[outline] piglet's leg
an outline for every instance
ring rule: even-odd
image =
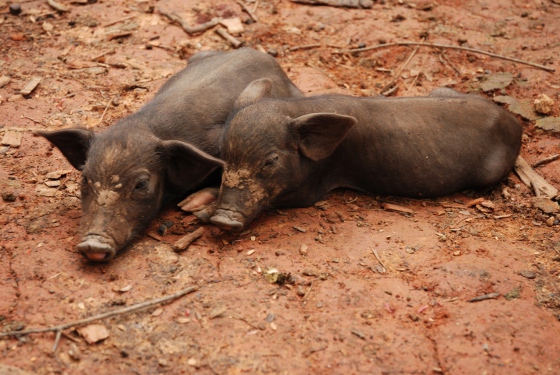
[[[179,207],[184,211],[193,213],[197,218],[203,222],[208,223],[210,222],[210,218],[213,214],[216,208],[216,204],[219,194],[219,188],[215,187],[209,187],[192,194],[178,204]]]

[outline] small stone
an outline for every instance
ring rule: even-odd
[[[52,31],[54,27],[51,23],[47,22],[44,22],[42,25],[43,30],[47,32],[48,32]]]
[[[549,214],[553,214],[559,212],[560,212],[560,206],[555,202],[546,197],[533,197],[531,200],[533,207],[537,208],[543,212]]]
[[[11,78],[3,75],[4,76],[0,76],[0,88],[1,88],[7,85],[11,80]]]
[[[540,94],[534,101],[534,105],[535,109],[538,113],[547,114],[549,114],[552,110],[554,103],[554,101],[549,97],[545,94]]]
[[[191,366],[196,367],[198,363],[198,361],[194,358],[190,358],[187,362],[188,365]]]
[[[13,202],[15,201],[17,197],[16,196],[13,192],[3,192],[1,195],[2,199],[7,202]]]
[[[545,222],[547,225],[547,226],[552,227],[554,225],[555,221],[555,217],[552,216],[548,218]]]
[[[184,317],[178,317],[174,320],[179,324],[185,324],[190,322],[190,318]]]
[[[314,277],[318,276],[318,272],[312,269],[304,269],[302,273],[306,276],[314,276]]]
[[[523,270],[519,272],[520,275],[528,279],[535,279],[536,275],[533,271],[527,270]]]
[[[17,15],[21,14],[21,5],[16,3],[15,4],[11,4],[9,7],[9,11],[11,15],[17,16]]]
[[[278,329],[278,325],[276,323],[272,322],[270,324],[270,328],[274,331],[276,331]]]
[[[78,333],[85,339],[88,344],[92,344],[100,341],[105,339],[109,337],[109,333],[106,327],[102,324],[91,324],[77,329]]]
[[[47,173],[46,178],[53,180],[59,179],[60,178],[64,176],[71,171],[67,170],[57,170],[52,172]]]
[[[304,244],[302,244],[299,250],[300,255],[304,256],[307,255],[308,251],[308,246]]]
[[[215,308],[210,312],[209,317],[211,319],[217,318],[218,317],[225,313],[227,311],[227,307],[223,306],[219,306]]]
[[[15,147],[19,147],[21,143],[22,136],[21,132],[7,130],[9,131],[6,131],[1,141],[1,144],[5,146]]]
[[[32,77],[20,91],[20,94],[24,96],[30,95],[33,90],[37,87],[42,80],[42,78],[40,77]]]
[[[81,354],[79,349],[75,343],[71,343],[70,345],[70,349],[68,351],[69,357],[76,361],[79,361],[80,359],[80,354]]]
[[[49,180],[45,182],[45,185],[49,187],[57,187],[61,185],[61,182],[58,180]]]
[[[277,57],[278,55],[278,51],[279,50],[275,49],[272,48],[267,51],[268,54],[274,57]]]
[[[304,296],[306,293],[305,288],[304,290],[303,286],[299,285],[296,292],[298,296]]]
[[[151,315],[154,317],[158,317],[159,316],[164,312],[163,308],[160,307],[153,311]]]

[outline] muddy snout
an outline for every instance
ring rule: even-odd
[[[235,232],[240,231],[244,228],[245,219],[242,214],[231,210],[225,209],[217,209],[214,214],[210,219],[211,223],[226,231],[230,231]]]
[[[99,235],[87,235],[82,238],[82,242],[76,246],[77,248],[88,260],[100,262],[107,262],[111,260],[115,257],[116,253],[115,247],[110,239]]]

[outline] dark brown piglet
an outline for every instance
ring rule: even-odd
[[[520,150],[522,129],[515,117],[504,109],[481,97],[462,94],[449,89],[437,89],[427,97],[384,98],[362,98],[339,95],[286,99],[267,98],[271,87],[265,82],[257,82],[248,87],[242,95],[225,129],[221,157],[225,164],[219,200],[211,222],[227,230],[241,230],[265,207],[299,207],[312,205],[332,189],[343,187],[382,194],[416,197],[433,197],[467,189],[479,189],[493,185],[509,173]]]
[[[72,165],[83,172],[82,193],[82,241],[77,247],[89,260],[108,261],[133,238],[144,230],[166,201],[184,196],[185,192],[201,186],[211,173],[222,166],[219,156],[219,142],[224,124],[241,92],[253,81],[263,79],[272,86],[272,96],[279,97],[301,96],[300,92],[287,77],[273,57],[251,49],[242,49],[230,52],[200,52],[190,59],[187,67],[168,80],[153,99],[138,111],[98,134],[86,129],[68,129],[37,133],[53,143],[64,155]]]

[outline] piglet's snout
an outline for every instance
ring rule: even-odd
[[[115,247],[110,243],[113,242],[101,236],[97,235],[87,235],[83,238],[81,243],[77,245],[77,249],[88,259],[94,261],[103,262],[107,262],[113,259],[116,253]]]
[[[210,219],[211,223],[215,225],[224,230],[231,231],[235,232],[243,229],[245,218],[239,213],[234,211],[223,209],[217,209],[214,214]]]

